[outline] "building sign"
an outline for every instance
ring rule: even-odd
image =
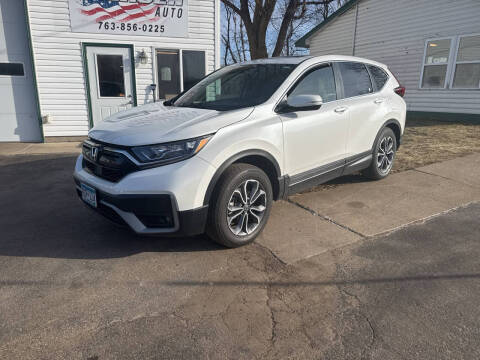
[[[80,32],[137,35],[172,37],[187,37],[188,33],[188,0],[69,0],[71,27],[72,32]]]

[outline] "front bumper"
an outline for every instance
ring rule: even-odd
[[[118,224],[126,225],[138,234],[153,235],[189,236],[204,233],[209,208],[203,204],[206,188],[215,170],[212,166],[199,158],[193,158],[181,163],[134,172],[115,183],[100,178],[86,171],[82,166],[82,154],[77,160],[74,175],[77,193],[81,197],[81,183],[96,189],[97,201],[97,208],[86,205]]]
[[[149,235],[190,236],[200,234],[204,232],[208,213],[208,205],[192,210],[178,211],[174,198],[168,194],[140,194],[114,195],[96,190],[97,202],[97,208],[84,204],[88,207],[104,216],[110,220],[120,225],[125,225],[132,229],[135,233]],[[77,194],[81,199],[81,193],[80,182],[75,178]]]

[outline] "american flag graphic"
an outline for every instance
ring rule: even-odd
[[[153,3],[149,4],[132,3],[109,0],[81,0],[83,6],[80,13],[93,18],[97,22],[110,21],[127,22],[135,20],[139,22],[159,20],[159,18],[155,16],[159,5]]]

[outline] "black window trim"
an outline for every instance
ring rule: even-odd
[[[1,64],[20,64],[22,65],[23,75],[10,75],[0,74],[0,77],[26,77],[25,64],[24,62],[20,61],[0,61]]]

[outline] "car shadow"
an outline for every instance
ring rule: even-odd
[[[136,235],[128,229],[117,226],[92,211],[80,201],[75,191],[72,174],[76,157],[68,156],[59,157],[45,156],[19,156],[0,159],[0,234],[0,256],[44,257],[78,259],[99,259],[124,257],[143,252],[186,252],[227,250],[212,242],[205,236],[186,238],[145,237]]]

